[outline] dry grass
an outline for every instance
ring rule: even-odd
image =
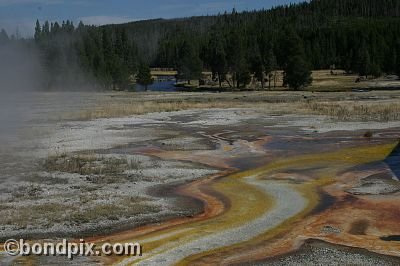
[[[42,196],[43,191],[41,187],[38,185],[30,184],[32,185],[21,187],[20,187],[12,193],[13,198],[24,199],[36,199]]]
[[[399,105],[395,102],[399,95],[394,92],[346,93],[324,92],[319,93],[305,92],[237,92],[233,93],[159,93],[142,94],[128,93],[115,94],[108,98],[101,98],[95,107],[68,114],[64,118],[74,120],[91,120],[101,118],[107,118],[122,117],[160,112],[169,112],[192,109],[233,108],[254,108],[262,110],[269,113],[280,114],[317,114],[331,116],[337,120],[348,121],[392,121],[400,119],[398,113]],[[392,100],[365,100],[364,97],[375,97],[379,95]],[[347,98],[352,99],[345,102],[342,100]]]
[[[355,102],[350,101],[346,102],[316,102],[308,103],[303,105],[303,110],[312,114],[325,115],[329,116],[334,119],[338,121],[377,121],[381,122],[396,121],[400,120],[400,103],[388,102],[381,101],[380,103],[373,103]]]
[[[128,102],[114,103],[103,106],[98,107],[91,110],[87,110],[83,111],[78,114],[79,119],[86,120],[90,120],[100,118],[105,118],[120,117],[134,115],[140,115],[149,113],[162,112],[170,112],[191,109],[198,109],[221,108],[244,107],[249,107],[249,104],[244,103],[232,102],[219,102],[215,101],[205,102],[186,102],[182,101],[160,102],[153,101],[141,102],[134,101]]]
[[[120,117],[158,112],[169,112],[192,109],[232,108],[255,108],[270,112],[281,114],[294,114],[292,113],[323,115],[329,116],[338,121],[378,121],[383,122],[400,120],[400,104],[392,101],[369,102],[359,101],[319,101],[317,100],[309,101],[302,99],[284,102],[278,101],[262,101],[256,102],[224,100],[212,100],[205,102],[175,101],[167,102],[145,101],[147,102],[120,102],[98,107],[92,110],[87,110],[78,114],[79,119],[86,120],[90,120],[100,118],[105,118]]]
[[[141,214],[155,213],[160,211],[159,207],[147,203],[145,199],[132,197],[130,198],[124,198],[119,201],[112,204],[101,204],[78,212],[74,212],[67,220],[74,225],[78,225],[93,222],[97,220],[118,220],[122,218],[128,218]]]
[[[128,162],[127,158],[115,158],[111,157],[107,158],[106,157],[98,156],[92,152],[87,154],[71,154],[73,155],[64,154],[52,156],[47,157],[42,164],[45,171],[50,172],[57,172],[74,173],[82,175],[112,175],[121,174],[123,171],[131,169],[137,169],[139,166],[134,162]]]
[[[27,207],[10,208],[6,210],[0,212],[0,224],[16,226],[21,229],[28,227],[26,226],[42,223],[50,224],[49,225],[62,222],[65,216],[66,211],[70,209],[70,208],[63,204],[55,203],[45,203],[45,204],[26,206]]]
[[[154,70],[151,70],[151,75],[154,76],[175,76],[179,73],[177,71],[173,70],[161,70],[155,69],[157,70],[152,69]]]
[[[318,71],[313,71],[312,75],[313,77],[313,82],[311,86],[306,90],[317,91],[348,91],[355,88],[360,88],[364,85],[360,83],[354,83],[358,77],[357,75],[350,75],[344,74],[344,70],[335,70],[333,76],[329,70],[320,70]]]
[[[229,108],[241,108],[264,107],[272,103],[280,103],[295,102],[303,100],[302,92],[294,92],[289,95],[281,92],[269,94],[265,92],[249,94],[245,92],[239,92],[237,93],[178,93],[174,94],[168,93],[151,93],[147,94],[135,93],[124,93],[116,94],[110,98],[105,98],[99,99],[98,104],[94,107],[85,109],[77,112],[65,114],[63,118],[67,120],[91,120],[101,118],[108,118],[129,116],[160,112],[169,112],[192,109]]]
[[[123,218],[129,218],[141,214],[146,214],[159,212],[160,208],[151,204],[147,199],[139,197],[126,197],[114,202],[101,204],[92,202],[89,205],[87,201],[82,201],[82,206],[86,205],[92,207],[88,208],[81,208],[78,206],[60,203],[46,203],[37,205],[33,205],[15,208],[10,206],[4,206],[0,210],[0,224],[17,226],[20,230],[32,225],[39,226],[50,226],[57,224],[79,225],[100,221],[114,221]],[[90,200],[96,201],[95,198]]]

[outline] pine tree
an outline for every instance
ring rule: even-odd
[[[361,76],[369,77],[368,76],[370,73],[371,75],[371,63],[370,54],[365,43],[363,43],[363,44],[360,49],[359,49],[356,63],[356,67],[355,71]]]
[[[276,74],[277,73],[272,74],[272,72],[276,72],[277,68],[278,68],[277,61],[276,57],[273,51],[273,47],[269,48],[266,58],[264,60],[264,64],[265,72],[267,73],[268,77],[268,87],[270,91],[271,89],[271,79],[274,78],[274,86],[276,86],[275,82]]]
[[[53,26],[53,28],[52,33],[57,34],[60,32],[60,26],[58,22],[55,22]]]
[[[285,83],[288,84],[291,89],[298,90],[304,87],[311,85],[312,81],[311,72],[310,67],[307,61],[305,61],[304,57],[300,55],[296,55],[292,57],[291,57],[288,62],[285,71]]]
[[[226,55],[223,41],[223,37],[214,32],[213,32],[210,39],[206,49],[206,53],[205,57],[209,64],[211,68],[213,75],[218,77],[219,87],[222,88],[222,81],[226,79],[227,68]]]
[[[0,34],[0,45],[7,43],[9,41],[9,37],[7,33],[4,29],[1,29]]]
[[[48,37],[50,34],[50,28],[49,23],[50,22],[46,21],[45,22],[42,29],[42,35],[46,37]]]
[[[154,81],[151,75],[151,73],[150,69],[147,65],[143,64],[142,63],[139,67],[139,70],[137,76],[137,83],[145,87],[146,92],[147,90],[149,85],[153,84]]]
[[[397,43],[399,44],[397,47],[397,54],[396,58],[395,69],[394,71],[397,75],[400,80],[400,44],[398,41]]]
[[[282,54],[282,58],[284,67],[284,84],[289,86],[292,89],[297,90],[304,87],[309,86],[312,82],[311,72],[311,68],[308,62],[307,62],[303,46],[301,40],[297,34],[290,28],[286,33],[283,42],[284,46],[286,49],[286,53]]]
[[[201,59],[200,59],[198,54],[195,50],[194,46],[189,40],[185,40],[182,45],[179,55],[179,59],[177,68],[178,72],[178,78],[183,80],[187,80],[188,84],[190,84],[191,80],[200,79],[202,75],[202,68],[203,68]]]
[[[248,66],[249,65],[243,65],[239,72],[237,72],[237,88],[246,87],[246,85],[250,83],[251,79],[251,75],[250,70]]]
[[[377,78],[381,76],[382,75],[382,71],[380,67],[377,63],[373,63],[370,65],[370,69],[369,74],[373,76],[375,78]]]
[[[227,46],[226,51],[227,49],[227,62],[230,72],[232,76],[233,86],[240,88],[242,83],[248,81],[249,69],[248,63],[245,57],[246,50],[244,46],[244,41],[243,36],[240,35],[237,29],[231,29],[228,36]],[[248,83],[244,84],[245,85]]]
[[[256,79],[261,82],[261,86],[263,90],[265,86],[265,79],[264,75],[265,71],[263,62],[260,54],[258,50],[255,50],[254,55],[251,57],[250,62],[251,68],[250,66],[251,71]]]
[[[39,41],[42,35],[41,25],[40,24],[39,20],[36,20],[36,24],[35,28],[34,39],[37,41]]]

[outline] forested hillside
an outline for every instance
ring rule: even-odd
[[[272,30],[278,26],[287,23],[297,28],[318,28],[330,26],[337,21],[346,18],[355,18],[359,17],[370,18],[377,18],[400,17],[400,2],[395,0],[331,0],[315,0],[310,3],[282,6],[267,10],[255,11],[236,14],[237,22],[247,28],[251,24]],[[209,30],[211,26],[225,24],[231,12],[215,16],[209,16],[180,19],[140,21],[116,26],[108,26],[112,28],[124,28],[137,40],[139,47],[143,49],[146,57],[153,58],[157,53],[158,42],[163,39],[166,35],[177,32],[190,33],[194,35],[203,34]]]
[[[42,52],[45,66],[52,72],[51,79],[64,75],[66,70],[70,70],[70,75],[74,75],[71,66],[76,63],[86,73],[99,81],[100,86],[126,89],[139,64],[145,63],[150,66],[159,67],[170,67],[178,69],[180,79],[199,79],[202,69],[211,70],[220,81],[225,80],[227,73],[230,78],[228,82],[233,86],[241,87],[248,83],[252,74],[263,83],[273,70],[282,69],[288,74],[286,83],[297,89],[310,82],[308,77],[310,69],[324,69],[334,67],[368,76],[378,76],[384,73],[400,73],[400,0],[314,0],[310,2],[276,7],[272,9],[239,13],[235,11],[214,16],[210,16],[165,20],[161,19],[98,27],[81,25],[75,26],[70,22],[60,24],[47,22],[36,25],[35,42]],[[291,79],[290,75],[302,79],[302,83],[298,84]]]

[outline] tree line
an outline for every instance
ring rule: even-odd
[[[131,77],[136,71],[139,58],[136,46],[132,38],[122,29],[116,29],[112,31],[104,27],[87,26],[80,22],[76,28],[71,21],[67,21],[60,24],[56,22],[52,23],[45,21],[42,25],[37,20],[35,29],[34,42],[40,49],[45,66],[50,74],[49,82],[56,82],[60,79],[65,81],[72,80],[76,85],[77,79],[68,77],[82,77],[86,82],[88,79],[101,87],[117,89],[125,89],[129,87]],[[52,83],[48,85],[52,88]],[[82,73],[74,73],[77,71]]]
[[[232,82],[238,87],[245,85],[249,80],[250,73],[264,84],[264,77],[270,83],[273,71],[277,69],[285,70],[284,83],[296,89],[310,83],[309,70],[314,70],[334,68],[343,69],[348,73],[356,73],[362,76],[378,77],[384,73],[391,74],[400,74],[400,20],[398,16],[400,8],[399,1],[389,1],[363,0],[359,1],[345,0],[335,1],[321,0],[301,4],[278,7],[271,10],[237,13],[234,9],[231,14],[225,14],[217,16],[217,20],[207,33],[198,32],[194,29],[191,33],[182,32],[182,28],[172,29],[160,43],[160,47],[154,64],[162,66],[173,66],[178,67],[179,52],[185,43],[190,42],[197,48],[199,57],[202,61],[205,68],[209,69],[220,79],[224,79],[227,73],[232,74]]]
[[[311,70],[335,68],[365,76],[377,77],[384,73],[393,74],[400,74],[400,3],[396,0],[314,0],[309,2],[280,6],[267,10],[239,12],[235,11],[218,15],[166,20],[161,19],[98,27],[85,25],[81,22],[75,27],[71,21],[55,23],[37,21],[33,40],[23,42],[32,42],[40,50],[44,65],[48,71],[47,87],[53,87],[66,77],[70,77],[76,84],[79,71],[84,73],[80,76],[91,77],[99,87],[119,89],[128,89],[135,77],[141,76],[144,83],[151,84],[148,66],[174,68],[178,70],[178,79],[189,81],[200,78],[203,70],[210,70],[220,85],[225,81],[232,87],[245,87],[253,77],[261,83],[263,88],[270,87],[275,83],[274,74],[277,69],[284,71],[284,84],[294,89],[299,89],[311,83]],[[0,43],[11,39],[5,31],[0,31]]]

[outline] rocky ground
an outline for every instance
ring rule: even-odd
[[[303,246],[300,250],[291,255],[269,261],[264,263],[250,264],[248,265],[266,265],[281,266],[286,265],[290,266],[305,265],[332,265],[336,266],[347,265],[367,266],[384,265],[397,265],[400,263],[400,259],[395,257],[382,256],[363,250],[331,245],[326,243],[315,241],[310,241]]]
[[[12,237],[41,238],[77,237],[109,234],[147,224],[156,224],[174,217],[192,217],[202,212],[203,204],[185,195],[177,195],[174,191],[179,185],[192,183],[225,170],[235,171],[256,168],[270,162],[276,157],[295,156],[345,148],[393,143],[399,138],[400,121],[358,121],[340,122],[326,115],[290,111],[290,102],[283,113],[270,106],[265,110],[258,107],[195,109],[167,112],[159,112],[132,116],[86,120],[64,116],[80,109],[89,109],[111,95],[73,95],[72,100],[62,104],[52,98],[60,99],[60,95],[50,95],[29,105],[32,114],[2,137],[4,141],[0,153],[0,239],[4,240]],[[266,177],[275,180],[253,186],[275,198],[275,207],[258,218],[238,226],[239,230],[223,231],[220,236],[224,241],[215,241],[220,235],[202,237],[177,248],[165,251],[161,256],[163,261],[175,262],[194,253],[247,240],[264,231],[263,225],[276,226],[275,221],[282,222],[304,210],[306,200],[296,191],[290,195],[299,206],[286,206],[287,198],[280,201],[280,195],[289,193],[292,184],[307,182],[319,174],[318,169],[304,169],[297,166],[281,172],[271,173]],[[325,262],[339,263],[345,261],[371,265],[382,258],[332,247],[308,246],[306,250],[273,262],[280,265],[288,263],[312,264],[319,265]],[[382,196],[399,194],[400,187],[394,175],[388,175],[387,168],[382,172],[359,170],[359,180],[345,186],[345,192],[357,196]],[[257,93],[248,95],[226,93],[219,95],[207,94],[207,97],[218,97],[221,101],[239,98],[250,103],[258,98],[268,96]],[[324,100],[357,99],[371,101],[371,94],[333,94],[324,95]],[[197,94],[168,94],[164,97],[199,98]],[[379,96],[387,99],[396,98],[397,94],[393,92]],[[149,256],[149,262],[157,262],[158,257]],[[153,94],[143,94],[138,97],[159,97]],[[303,98],[302,93],[295,93],[290,97]],[[280,98],[285,96],[275,92],[272,97]],[[282,180],[290,185],[278,185]],[[204,243],[218,243],[209,247]],[[326,260],[315,260],[322,255]],[[116,93],[115,102],[121,96]]]

